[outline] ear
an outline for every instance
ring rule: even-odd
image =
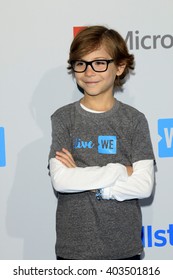
[[[126,67],[126,65],[127,64],[124,63],[120,64],[118,67],[117,65],[117,70],[116,75],[118,76],[122,75]]]

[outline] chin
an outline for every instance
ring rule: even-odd
[[[87,95],[92,96],[97,96],[101,94],[99,93],[87,92],[86,93]]]
[[[88,95],[92,96],[96,96],[102,93],[100,91],[92,90],[87,90],[85,91],[84,89],[84,93],[86,93]]]

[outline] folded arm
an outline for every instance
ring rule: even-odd
[[[111,163],[105,166],[101,167],[97,166],[91,167],[84,167],[86,168],[78,167],[70,168],[66,166],[59,160],[55,158],[51,158],[49,164],[51,180],[53,185],[54,189],[60,192],[69,193],[73,193],[86,191],[90,190],[97,189],[107,188],[115,184],[116,180],[121,179],[121,181],[126,181],[128,177],[127,170],[126,172],[126,167],[121,164],[117,163]]]
[[[98,166],[81,168],[83,167],[77,167],[73,158],[71,154],[68,150],[64,149],[62,151],[56,153],[56,158],[52,158],[50,161],[50,173],[53,185],[56,190],[60,192],[81,192],[96,189],[101,189],[101,194],[103,199],[115,199],[121,201],[131,199],[140,199],[148,197],[151,195],[154,183],[154,164],[153,160],[142,160],[134,163],[133,167],[126,167],[123,165],[116,163],[111,163],[105,166],[101,167]]]
[[[133,171],[132,175],[128,177],[129,178],[125,181],[120,180],[122,179],[118,179],[114,185],[114,186],[107,188],[101,190],[101,194],[103,199],[115,199],[119,201],[121,201],[133,199],[141,199],[146,198],[150,196],[152,192],[154,183],[154,164],[153,160],[142,160],[133,164]]]

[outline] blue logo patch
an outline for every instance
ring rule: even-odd
[[[161,138],[161,139],[158,144],[158,149],[159,157],[173,157],[173,119],[159,119],[158,122],[158,133]]]
[[[98,136],[98,153],[103,154],[116,154],[117,151],[116,144],[117,139],[116,136]]]
[[[6,165],[5,150],[5,143],[4,128],[2,127],[0,127],[0,167],[4,167]]]

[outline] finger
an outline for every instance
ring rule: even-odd
[[[133,172],[133,167],[131,166],[126,166],[127,172],[129,177],[130,176],[131,176]]]
[[[67,149],[63,148],[62,151],[58,152],[55,153],[59,156],[60,156],[64,157],[62,158],[69,159],[71,163],[72,161],[75,165],[75,162],[72,155]]]
[[[63,148],[62,151],[71,158],[71,159],[75,164],[75,162],[72,155],[67,149]]]
[[[73,168],[77,166],[72,162],[69,161],[69,160],[59,156],[56,156],[56,159],[60,161],[62,163],[67,167],[69,168]]]
[[[76,165],[74,161],[66,154],[62,152],[56,152],[56,158],[66,165],[68,167],[76,167]]]
[[[72,161],[73,161],[69,155],[63,152],[56,152],[56,155],[67,160]]]

